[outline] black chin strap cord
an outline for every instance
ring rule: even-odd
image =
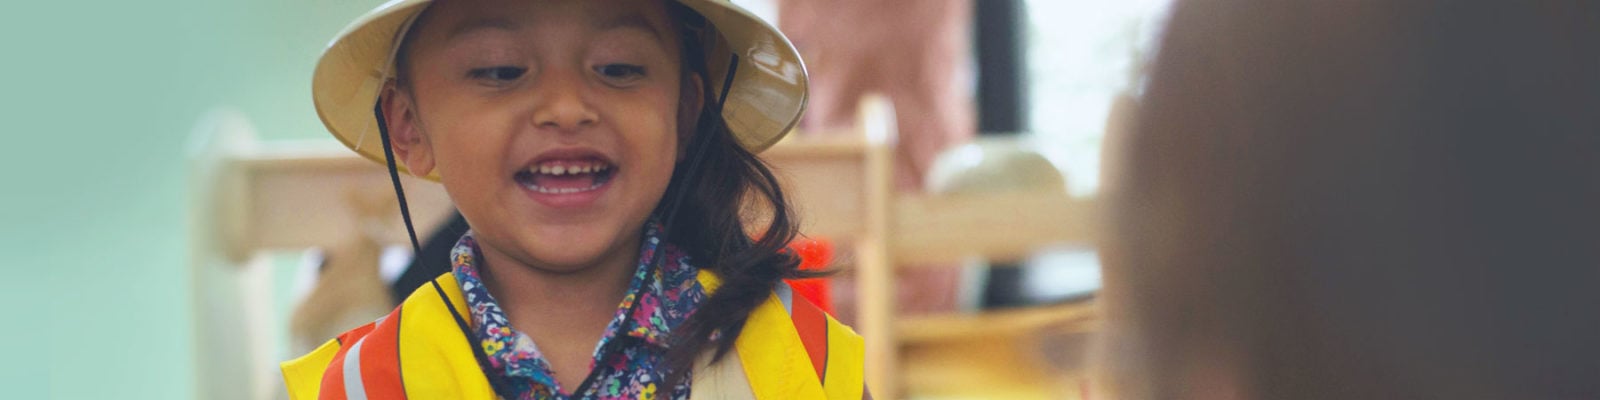
[[[374,112],[385,156],[387,169],[399,203],[399,209],[413,249],[413,254],[421,255],[421,249],[399,175],[390,136],[380,100],[374,104]],[[665,209],[662,230],[658,236],[661,243],[666,243],[679,208],[690,187],[689,183],[700,173],[699,168],[705,156],[700,152],[689,153],[689,162],[682,188],[675,193]],[[447,293],[435,279],[430,282],[467,340],[467,344],[480,364],[487,367],[488,356],[472,338],[471,324],[456,310]],[[739,64],[738,55],[732,55],[723,85],[716,102],[711,104],[713,118],[721,118],[723,108]],[[570,394],[582,396],[598,381],[600,368],[593,368],[579,386]],[[689,147],[693,149],[703,149],[711,139],[712,133],[697,133],[694,139],[698,145]],[[497,374],[485,373],[486,377],[495,389],[506,387]],[[655,251],[649,264],[658,269],[665,251]],[[625,340],[611,340],[601,354],[605,354]],[[632,314],[638,303],[634,302],[627,311]]]
[[[678,209],[689,189],[693,187],[690,183],[697,177],[700,172],[699,168],[704,158],[703,152],[692,152],[689,156],[689,162],[681,188],[676,192],[666,208],[663,222],[663,231],[660,236],[662,243],[667,241],[667,232],[673,225]],[[739,56],[735,55],[730,58],[728,72],[724,80],[723,87],[716,102],[712,106],[711,115],[721,119],[723,105],[730,88],[739,63]],[[694,138],[698,145],[689,147],[691,149],[705,149],[714,133],[701,133],[697,132]],[[656,251],[652,258],[651,265],[659,265],[664,252]]]
[[[399,204],[399,209],[413,249],[413,255],[418,256],[422,255],[419,242],[409,210],[395,160],[391,137],[388,132],[387,125],[380,100],[374,104],[374,112],[385,156],[387,169],[393,185]],[[440,285],[437,279],[432,279],[430,283],[444,302],[447,309],[466,338],[468,346],[481,363],[489,359],[482,348],[474,343],[471,337],[470,325],[454,306],[444,289]],[[499,380],[495,374],[484,374],[497,387],[501,387]]]
[[[391,140],[387,127],[387,122],[383,113],[381,100],[374,104],[374,112],[385,156],[387,169],[397,196],[400,210],[414,253],[420,254],[421,250],[411,217],[401,181],[400,181]]]

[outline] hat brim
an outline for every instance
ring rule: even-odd
[[[724,0],[676,0],[704,16],[715,32],[715,43],[707,51],[708,79],[716,96],[721,93],[730,62],[736,56],[739,62],[721,114],[742,147],[756,154],[772,146],[794,127],[804,109],[808,94],[808,82],[805,65],[791,42],[774,27],[747,11]],[[431,4],[433,0],[392,0],[356,19],[330,43],[319,60],[313,75],[313,100],[319,117],[331,133],[345,145],[368,159],[384,164],[386,158],[373,109],[384,86],[394,75],[394,59],[401,40],[418,14]],[[436,170],[426,178],[439,180]],[[396,163],[401,170],[406,170],[404,163]]]

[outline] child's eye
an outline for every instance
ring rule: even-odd
[[[639,65],[623,64],[606,64],[595,67],[595,71],[603,78],[615,84],[622,84],[629,83],[643,77],[646,71],[644,67]]]
[[[496,66],[498,67],[475,68],[468,71],[468,77],[477,80],[486,80],[498,83],[510,81],[514,80],[522,76],[527,70],[527,68],[511,66]]]

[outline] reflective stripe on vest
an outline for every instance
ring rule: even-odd
[[[381,399],[406,399],[398,354],[400,341],[400,325],[403,315],[404,307],[397,307],[392,313],[375,322],[343,334],[337,339],[341,345],[340,351],[327,367],[318,395],[319,399],[352,400]]]

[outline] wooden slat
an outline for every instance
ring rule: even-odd
[[[837,240],[847,240],[859,237],[863,234],[866,215],[867,177],[865,176],[867,147],[863,141],[843,138],[798,138],[784,141],[760,155],[770,165],[798,218],[801,232],[806,235],[827,237]]]
[[[864,151],[864,215],[858,249],[863,268],[857,271],[858,327],[864,332],[866,383],[878,398],[897,399],[902,397],[902,381],[898,374],[900,357],[895,338],[894,312],[897,308],[893,268],[896,262],[888,245],[893,223],[891,210],[895,196],[892,180],[892,154],[890,148],[880,142]],[[887,107],[882,100],[863,102],[862,115],[883,115],[889,113],[872,107]],[[862,131],[869,131],[874,128],[866,127]]]
[[[812,132],[802,135],[797,132],[791,132],[789,136],[772,147],[760,153],[760,157],[765,158],[779,157],[784,158],[791,158],[797,156],[811,156],[852,157],[857,158],[862,157],[864,151],[869,145],[865,138],[852,132]]]
[[[363,234],[361,230],[372,226],[359,221],[352,198],[376,199],[390,205],[393,212],[382,218],[382,225],[377,227],[382,241],[392,244],[409,244],[386,169],[381,165],[354,155],[334,141],[308,143],[295,142],[251,149],[229,158],[229,175],[243,184],[233,185],[226,197],[240,203],[227,207],[242,214],[218,221],[237,225],[222,230],[239,236],[232,242],[236,253],[247,253],[264,249],[281,249],[314,247],[343,242]],[[419,236],[425,236],[447,217],[452,205],[442,186],[434,182],[403,175],[408,204]]]
[[[1044,354],[1055,349],[1042,346],[1041,340],[1045,334],[1035,333],[1012,337],[985,337],[908,346],[903,349],[900,373],[905,382],[907,398],[930,399],[1022,399],[1087,400],[1080,385],[1084,371],[1064,368],[1050,360],[1062,355]]]
[[[902,345],[999,336],[1011,336],[1050,326],[1083,324],[1085,329],[1097,319],[1098,309],[1093,300],[1061,304],[979,312],[903,317],[895,322],[898,342]]]
[[[1041,248],[1065,245],[1086,245],[1092,243],[1095,220],[1094,203],[1089,200],[1071,198],[1060,192],[1007,192],[937,196],[899,197],[894,208],[891,250],[896,263],[903,265],[924,265],[963,260],[972,256],[998,261],[1012,261],[1024,257]]]

